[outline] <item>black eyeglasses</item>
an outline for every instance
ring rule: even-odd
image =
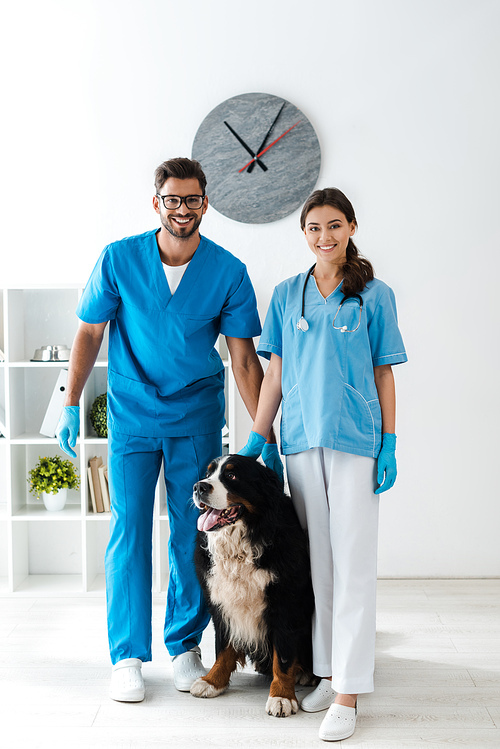
[[[156,194],[157,197],[162,200],[165,209],[170,210],[178,209],[182,204],[184,202],[187,208],[193,210],[197,210],[202,207],[205,195],[189,195],[184,197],[173,195],[162,195]]]

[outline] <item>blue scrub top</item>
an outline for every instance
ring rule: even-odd
[[[292,454],[316,447],[322,447],[377,458],[381,446],[381,411],[372,368],[380,365],[406,362],[407,358],[398,325],[394,293],[385,283],[376,279],[368,283],[362,293],[363,304],[359,328],[353,332],[343,332],[333,327],[333,319],[343,297],[342,283],[326,300],[320,292],[312,275],[306,285],[304,316],[310,326],[306,333],[296,328],[301,315],[302,292],[307,272],[284,281],[275,288],[256,353],[269,360],[273,352],[282,358],[282,406],[281,445],[283,454]],[[359,302],[352,298],[344,303],[335,321],[335,326],[355,330],[359,320]]]
[[[110,244],[104,249],[92,273],[78,305],[77,314],[82,321],[93,324],[109,321],[108,422],[111,429],[129,435],[149,437],[169,437],[208,434],[221,429],[224,424],[224,365],[214,346],[219,334],[245,339],[258,336],[261,330],[254,291],[244,264],[223,248],[203,237],[173,296],[170,291],[160,257],[154,230]]]

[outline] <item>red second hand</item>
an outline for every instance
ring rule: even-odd
[[[289,132],[302,121],[299,121],[293,125],[280,136],[275,140],[268,146],[259,153],[250,161],[242,168],[239,170],[239,174],[246,169],[254,160],[262,155],[274,145]]]

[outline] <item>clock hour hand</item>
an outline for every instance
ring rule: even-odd
[[[298,121],[288,129],[268,146],[259,152],[256,156],[254,160],[261,156],[266,152],[301,122],[302,121]],[[243,167],[239,171],[240,173],[246,169],[252,162],[251,160]]]
[[[263,171],[267,171],[267,167],[256,157],[256,155],[238,134],[234,130],[228,123],[227,121],[223,121],[225,125],[240,143],[248,152],[253,157],[251,162],[256,161],[259,165]]]
[[[284,107],[286,102],[284,100],[278,112],[266,134],[262,142],[257,151],[258,154],[264,147],[266,143],[268,138],[274,127]],[[251,173],[253,171],[256,161],[254,160],[248,168],[247,173]]]

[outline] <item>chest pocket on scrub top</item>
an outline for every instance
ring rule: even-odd
[[[217,316],[206,314],[208,315],[195,315],[192,314],[179,316],[183,323],[186,338],[202,336],[206,336],[210,337],[215,334],[216,328]]]

